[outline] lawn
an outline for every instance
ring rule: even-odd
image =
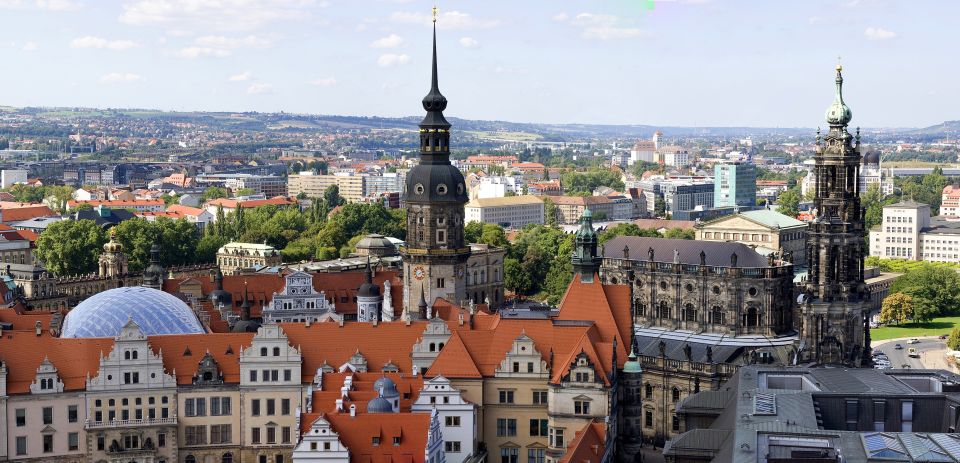
[[[889,339],[910,337],[933,336],[945,334],[949,334],[954,327],[960,325],[960,316],[944,317],[936,318],[929,322],[919,323],[906,323],[898,326],[894,325],[871,329],[871,341],[877,341]]]

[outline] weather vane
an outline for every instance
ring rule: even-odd
[[[439,11],[437,6],[433,6],[432,11],[432,19],[433,23],[436,23],[437,22],[438,12]]]

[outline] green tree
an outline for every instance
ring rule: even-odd
[[[226,189],[221,187],[207,187],[204,191],[201,197],[202,202],[206,202],[215,199],[224,198],[228,198],[228,193]]]
[[[339,189],[338,185],[331,185],[326,188],[323,194],[323,198],[329,209],[332,209],[336,207],[345,203],[345,200],[341,197],[339,193]]]
[[[695,232],[691,229],[671,228],[664,231],[663,236],[665,238],[680,239],[693,240],[695,237]]]
[[[655,196],[654,211],[654,217],[666,217],[666,204],[664,199],[659,195]]]
[[[901,276],[891,285],[890,293],[902,293],[911,296],[914,310],[912,318],[916,321],[926,321],[938,315],[957,314],[960,310],[960,276],[955,270],[945,266],[936,265],[926,262],[921,262],[919,266]]]
[[[777,211],[790,217],[796,217],[799,213],[799,209],[800,195],[797,189],[793,188],[794,189],[789,189],[780,194],[776,203],[778,207]]]
[[[217,251],[223,246],[227,244],[230,240],[224,237],[215,235],[205,235],[199,239],[196,246],[195,261],[201,263],[215,262]]]
[[[913,315],[914,309],[912,301],[912,297],[906,294],[898,292],[888,296],[883,300],[880,313],[880,322],[886,324],[892,323],[899,324],[905,322]]]
[[[104,244],[108,241],[106,232],[94,222],[90,220],[63,220],[51,224],[38,238],[36,244],[36,253],[47,269],[57,275],[83,274],[95,271],[98,265],[98,259]]]
[[[168,195],[164,195],[162,198],[166,207],[174,204],[178,204],[178,203],[180,196],[175,194],[170,194]]]
[[[510,258],[504,259],[504,284],[507,289],[518,295],[528,295],[532,293],[535,286],[532,277],[523,268],[522,264],[516,259]]]
[[[545,224],[552,227],[556,227],[558,224],[558,208],[554,202],[549,198],[545,198],[544,202]]]
[[[960,327],[954,327],[946,343],[948,347],[952,350],[957,351],[955,350],[960,350]]]
[[[115,239],[122,244],[131,270],[141,270],[149,264],[151,247],[157,243],[163,251],[160,255],[162,265],[167,267],[187,264],[197,262],[199,238],[195,226],[183,219],[173,220],[166,218],[160,218],[152,222],[142,218],[134,218],[122,222],[115,227]]]
[[[234,193],[234,196],[239,197],[255,195],[256,193],[255,189],[249,188],[239,188],[241,189],[237,189]]]
[[[617,191],[622,191],[624,187],[620,174],[610,170],[595,169],[584,172],[580,172],[572,171],[561,174],[561,183],[566,194],[590,194],[599,187],[604,186]]]

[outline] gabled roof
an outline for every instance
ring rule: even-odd
[[[606,450],[605,444],[606,438],[606,430],[603,424],[594,421],[588,424],[582,429],[576,432],[576,436],[570,443],[565,454],[559,461],[561,463],[599,463],[602,459]]]
[[[394,413],[386,417],[382,414],[373,414],[359,413],[355,416],[351,416],[347,413],[323,414],[304,414],[301,419],[301,431],[305,432],[321,416],[329,422],[334,431],[338,433],[340,441],[349,449],[351,463],[424,463],[430,419],[430,413]],[[393,437],[400,437],[398,446],[393,444]],[[379,445],[373,445],[373,437],[379,437]]]
[[[31,331],[5,331],[0,339],[0,358],[7,366],[7,393],[12,394],[25,394],[30,392],[29,387],[35,380],[38,367],[45,357],[58,369],[58,375],[63,382],[65,391],[76,391],[84,389],[87,376],[95,376],[99,367],[99,359],[101,354],[105,356],[112,350],[114,340],[110,338],[54,338],[46,330],[38,337]]]
[[[745,244],[734,242],[705,241],[629,236],[617,236],[608,241],[603,248],[603,256],[610,258],[623,258],[623,247],[628,246],[630,250],[631,260],[648,261],[648,249],[652,248],[655,253],[654,262],[674,263],[674,249],[679,253],[679,263],[693,265],[700,265],[699,252],[704,251],[707,266],[729,267],[731,263],[731,254],[736,253],[738,257],[738,267],[745,268],[765,268],[769,266],[767,259]]]
[[[626,285],[605,285],[601,283],[599,277],[595,275],[591,282],[583,282],[580,274],[575,274],[560,303],[558,319],[572,321],[592,320],[598,328],[602,341],[610,343],[616,338],[618,345],[617,351],[619,367],[625,362],[627,354],[625,343],[631,339],[632,320],[630,294],[630,288]]]
[[[162,352],[164,368],[170,374],[176,373],[176,377],[178,385],[186,385],[191,384],[200,362],[208,351],[217,362],[225,383],[233,383],[238,384],[240,380],[240,369],[239,360],[240,350],[251,346],[254,333],[210,333],[199,335],[172,335],[152,336],[148,338],[152,350],[156,353]]]
[[[439,355],[433,363],[428,371],[428,375],[432,376],[441,375],[448,378],[466,378],[477,379],[482,378],[482,376],[469,352],[460,336],[459,331],[454,331],[442,350],[443,353],[450,353],[446,355]]]
[[[9,202],[0,202],[0,213],[4,222],[12,222],[28,220],[40,217],[49,217],[57,215],[47,205],[40,204]]]
[[[400,396],[400,412],[409,412],[413,403],[416,401],[423,386],[423,375],[412,376],[408,373],[391,373],[370,372],[366,373],[352,373],[352,387],[343,403],[344,411],[348,413],[351,404],[357,405],[357,411],[362,413],[366,411],[366,403],[380,395],[374,388],[375,382],[383,377],[389,377],[395,384]],[[348,373],[325,373],[322,377],[322,390],[314,390],[312,405],[313,410],[325,413],[337,413],[336,406],[336,401],[342,397],[340,390]],[[311,377],[316,373],[304,371],[305,375],[309,373]]]
[[[298,204],[297,200],[293,198],[281,196],[259,200],[241,200],[222,198],[212,200],[207,202],[205,206],[218,206],[222,205],[224,208],[231,209],[237,208],[239,206],[245,208],[251,208],[268,205],[285,206]]]

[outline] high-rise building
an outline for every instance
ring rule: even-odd
[[[737,206],[752,207],[756,205],[756,169],[753,164],[737,162],[733,163],[719,163],[714,166],[715,175],[714,180],[714,207],[730,207]]]
[[[807,258],[809,273],[801,300],[799,327],[801,332],[800,357],[803,361],[814,361],[824,364],[858,365],[869,360],[869,330],[866,324],[870,298],[864,279],[865,236],[864,223],[864,211],[861,206],[858,176],[861,165],[859,129],[854,137],[846,130],[853,114],[842,98],[842,66],[836,68],[836,88],[834,101],[825,114],[830,131],[824,136],[817,134],[814,171],[816,175],[813,219],[809,225],[807,241]]]
[[[450,301],[463,301],[466,297],[465,280],[466,264],[472,249],[464,242],[464,206],[469,200],[463,175],[449,160],[450,123],[445,119],[443,112],[447,105],[447,100],[441,93],[438,86],[436,32],[434,27],[431,89],[421,102],[427,114],[420,124],[420,163],[409,171],[402,200],[407,210],[407,244],[399,249],[403,259],[404,291],[403,306],[407,317],[423,317],[426,313],[413,313],[411,309],[421,300],[420,311],[425,310],[426,301],[433,302],[438,296]]]

